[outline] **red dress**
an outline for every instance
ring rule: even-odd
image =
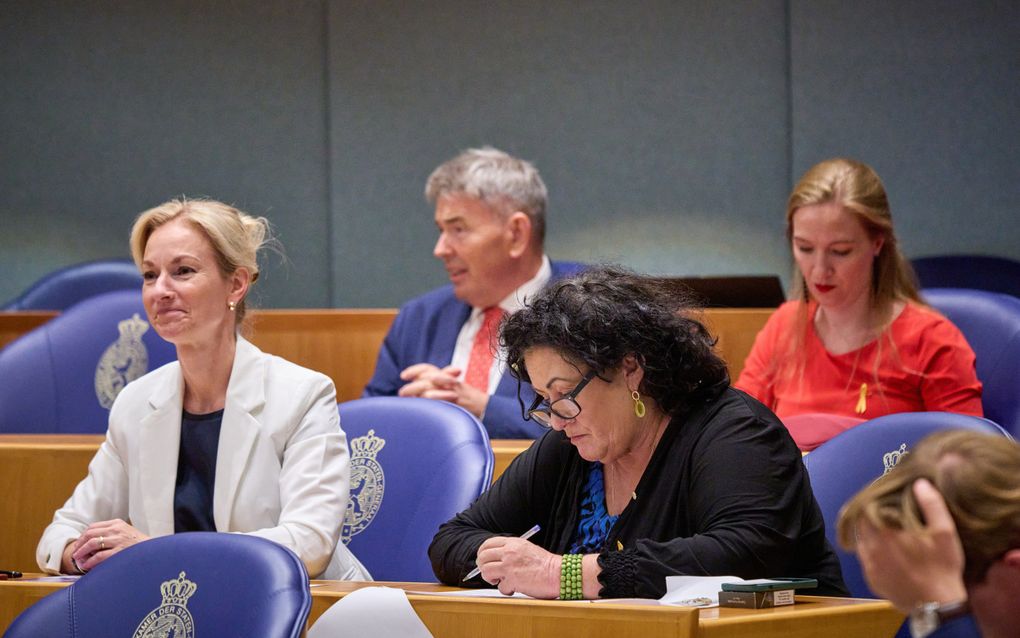
[[[959,329],[935,311],[914,303],[907,303],[900,314],[880,337],[857,350],[838,355],[828,353],[814,329],[817,303],[809,302],[807,329],[803,345],[805,352],[803,374],[789,371],[794,362],[778,367],[774,362],[787,352],[788,339],[794,338],[800,301],[791,301],[784,304],[773,314],[758,336],[735,386],[760,400],[781,418],[808,413],[822,413],[869,419],[892,413],[918,411],[943,411],[982,416],[981,387],[975,373],[975,356]]]

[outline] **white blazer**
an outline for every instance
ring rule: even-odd
[[[227,392],[218,445],[213,498],[213,516],[217,531],[251,533],[277,542],[296,552],[312,577],[370,581],[368,572],[343,544],[337,544],[349,496],[350,467],[346,437],[340,427],[334,386],[328,377],[263,352],[239,336]],[[183,404],[183,379],[179,363],[174,361],[125,386],[112,406],[106,438],[89,466],[88,474],[44,531],[37,549],[37,564],[48,573],[58,573],[64,547],[94,522],[120,517],[150,537],[174,534],[174,499]]]

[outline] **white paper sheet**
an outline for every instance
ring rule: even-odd
[[[722,583],[743,582],[742,578],[731,576],[710,577],[690,576],[667,576],[666,581],[666,594],[658,600],[663,604],[700,607],[718,607],[718,596]]]
[[[401,589],[382,587],[368,587],[351,592],[330,607],[314,624],[307,633],[307,638],[339,638],[347,636],[370,636],[374,638],[433,638],[431,633],[417,615]]]
[[[53,576],[46,576],[31,578],[22,578],[16,580],[19,582],[75,582],[82,577],[79,575],[55,575]]]

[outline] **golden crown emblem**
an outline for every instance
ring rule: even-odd
[[[893,469],[898,463],[908,452],[906,443],[902,443],[898,450],[891,451],[884,454],[883,457],[884,470],[883,474],[887,473]]]
[[[374,429],[370,429],[366,435],[352,439],[350,443],[352,452],[352,456],[369,457],[375,457],[378,453],[386,444],[385,440],[374,435]]]
[[[177,579],[163,582],[160,587],[164,605],[174,604],[182,606],[186,606],[188,599],[194,594],[197,589],[197,584],[185,578],[185,572],[181,571]]]

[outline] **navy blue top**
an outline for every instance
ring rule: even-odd
[[[608,515],[605,498],[603,465],[596,461],[591,466],[582,496],[580,518],[575,539],[571,546],[569,553],[577,553],[581,554],[600,553],[603,549],[610,530],[619,517]]]
[[[175,533],[197,531],[216,531],[213,515],[213,497],[218,444],[223,414],[223,409],[209,414],[195,415],[183,410],[174,504],[174,519]]]

